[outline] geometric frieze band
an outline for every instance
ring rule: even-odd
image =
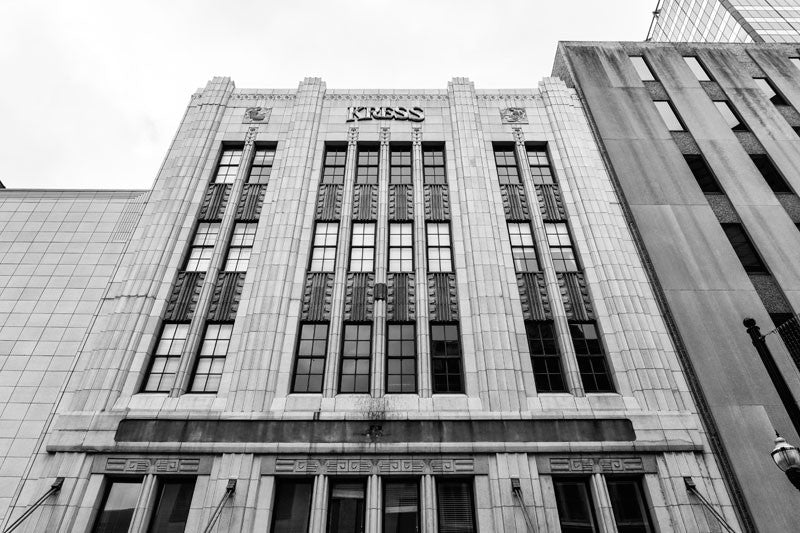
[[[131,456],[99,455],[94,457],[92,467],[92,473],[99,474],[184,474],[197,475],[210,474],[213,458],[209,456]]]
[[[595,455],[591,456],[579,455],[536,455],[537,466],[540,474],[555,474],[566,473],[589,474],[626,473],[657,473],[657,466],[655,457],[650,455],[638,456],[617,456],[613,455],[603,456]]]
[[[488,461],[486,457],[401,457],[349,457],[345,456],[327,457],[279,457],[262,458],[262,475],[417,475],[471,475],[488,473]]]

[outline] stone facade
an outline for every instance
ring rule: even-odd
[[[190,476],[195,482],[185,531],[202,530],[223,500],[217,531],[267,531],[275,519],[276,486],[281,480],[303,478],[313,482],[308,531],[325,531],[332,484],[345,478],[365,482],[365,532],[381,532],[384,509],[382,487],[393,479],[413,479],[418,485],[420,531],[440,531],[437,489],[449,479],[469,480],[478,531],[526,531],[528,519],[539,531],[560,531],[555,483],[562,478],[586,480],[598,531],[616,531],[609,479],[636,479],[655,529],[659,531],[719,531],[718,522],[685,487],[686,476],[735,529],[738,519],[704,429],[677,352],[628,223],[576,92],[557,78],[546,78],[536,90],[483,91],[464,78],[456,78],[442,91],[330,91],[319,78],[306,78],[296,90],[239,90],[228,78],[215,78],[193,97],[154,185],[117,252],[80,341],[64,349],[74,365],[46,424],[28,468],[18,472],[6,525],[63,476],[63,487],[24,523],[22,531],[89,531],[96,521],[109,483],[122,479],[142,481],[129,531],[146,531],[163,479]],[[415,393],[387,393],[387,323],[398,319],[415,322]],[[524,320],[550,320],[558,342],[565,392],[538,391]],[[344,325],[371,324],[369,390],[362,394],[341,393]],[[206,326],[221,318],[233,328],[217,391],[211,394],[191,392]],[[319,392],[292,392],[302,323],[326,324],[327,342]],[[442,394],[432,350],[434,325],[455,324],[460,343],[461,391]],[[596,324],[609,381],[606,392],[592,392],[571,333],[575,324]],[[164,392],[146,392],[164,322],[186,325],[186,339]],[[389,221],[412,225],[413,272],[389,272]],[[375,225],[374,267],[367,273],[350,271],[352,228],[365,221]],[[511,223],[529,224],[536,247],[536,272],[516,272],[509,229]],[[426,233],[433,224],[449,225],[453,268],[430,272]],[[248,268],[242,273],[227,272],[228,243],[243,221],[256,227]],[[195,235],[203,223],[216,224],[219,236],[201,276],[187,273]],[[313,268],[312,245],[321,223],[337,228],[334,267],[323,271]],[[568,227],[579,266],[565,272],[557,249],[548,245],[549,230]],[[250,165],[261,146],[275,147],[269,179],[253,192]],[[405,146],[410,153],[411,182],[403,186],[390,182],[391,149]],[[355,183],[357,150],[369,146],[378,151],[375,183]],[[425,120],[391,120],[385,110],[371,111],[372,120],[351,120],[354,107],[423,110]],[[516,157],[518,184],[502,184],[493,153],[500,145]],[[445,183],[425,182],[426,150],[433,145],[444,153]],[[538,182],[526,160],[537,147],[548,159],[557,185]],[[324,181],[325,152],[337,146],[346,153],[342,180]],[[244,156],[226,184],[218,180],[224,149],[239,148]],[[21,201],[8,189],[0,194],[7,206]],[[222,500],[231,477],[238,481],[230,499]],[[3,238],[12,248],[20,235]]]

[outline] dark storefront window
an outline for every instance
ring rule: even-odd
[[[438,533],[476,533],[472,480],[457,479],[453,480],[439,478],[437,483]]]
[[[195,477],[188,478],[159,481],[158,495],[156,501],[156,506],[148,533],[183,533],[185,529],[195,485]]]
[[[618,533],[649,533],[653,531],[641,482],[641,478],[621,478],[607,477],[606,482],[613,510]]]
[[[383,523],[383,533],[413,533],[419,531],[420,514],[419,509],[419,491],[418,482],[411,480],[391,481],[387,480],[384,484]]]
[[[328,524],[327,533],[365,533],[365,497],[366,489],[364,480],[358,481],[332,481],[330,488],[330,495],[328,505]]]
[[[306,533],[308,529],[313,489],[313,481],[309,479],[278,479],[275,486],[275,497],[272,533]]]
[[[120,480],[108,480],[103,500],[93,529],[93,533],[108,533],[127,532],[131,522],[141,488],[142,479]]]
[[[588,478],[553,478],[554,486],[561,529],[562,533],[594,533],[598,531],[596,523]]]

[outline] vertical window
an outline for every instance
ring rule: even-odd
[[[788,105],[787,101],[783,97],[774,86],[767,78],[753,78],[756,84],[764,93],[769,100],[775,105]]]
[[[272,169],[275,153],[275,147],[260,147],[256,148],[253,161],[247,181],[252,184],[267,184]]]
[[[571,272],[578,271],[578,267],[567,224],[562,222],[553,223],[547,222],[545,226],[548,242],[551,252],[552,259],[557,272]]]
[[[515,151],[513,146],[494,147],[494,154],[500,184],[520,184],[519,171],[516,159]]]
[[[447,183],[446,178],[444,152],[444,147],[435,147],[423,146],[423,173],[424,183],[434,185],[434,184],[443,185]]]
[[[144,392],[169,392],[173,384],[178,369],[181,356],[188,334],[189,324],[164,323],[156,350],[152,357],[144,388]]]
[[[684,155],[685,160],[703,193],[721,193],[722,191],[713,173],[707,164],[702,155]]]
[[[375,223],[354,223],[351,245],[350,264],[350,272],[372,272],[374,268],[375,234]]]
[[[797,68],[800,69],[800,57],[790,57],[789,59],[792,64]]]
[[[242,157],[242,148],[230,148],[223,150],[214,180],[215,183],[234,183]]]
[[[561,365],[561,359],[556,339],[553,321],[525,321],[527,339],[530,352],[537,392],[566,392]]]
[[[224,270],[230,272],[243,272],[247,270],[255,237],[257,227],[257,223],[240,223],[235,224],[233,233]]]
[[[384,526],[383,533],[406,533],[420,531],[419,495],[418,483],[413,480],[406,480],[396,481],[387,479],[384,483],[383,522]]]
[[[198,354],[194,375],[190,388],[190,392],[218,392],[220,383],[232,333],[233,324],[227,323],[212,323],[207,325],[204,338]]]
[[[299,393],[322,393],[323,378],[327,349],[328,325],[323,323],[302,323],[300,329],[292,388],[292,392]]]
[[[372,324],[344,324],[339,393],[370,393],[371,340]]]
[[[476,533],[472,480],[436,478],[438,521],[438,533]]]
[[[187,271],[207,271],[210,265],[214,247],[216,243],[220,228],[220,224],[216,222],[204,222],[198,224],[194,237],[185,269]]]
[[[551,169],[546,147],[544,146],[527,146],[526,150],[528,162],[534,184],[553,184],[554,180]]]
[[[459,330],[458,325],[453,323],[439,323],[431,322],[431,354],[433,366],[433,393],[464,393],[462,370],[462,359]]]
[[[392,146],[390,154],[390,184],[405,185],[412,185],[412,174],[411,151],[410,147],[398,147]]]
[[[705,68],[696,56],[684,56],[683,58],[686,63],[693,73],[698,80],[699,81],[711,81],[711,77]]]
[[[307,533],[309,523],[313,488],[313,481],[309,479],[277,479],[275,486],[275,500],[271,533]]]
[[[529,222],[519,223],[508,222],[508,227],[515,269],[519,273],[540,271],[531,228]]]
[[[364,480],[354,481],[344,481],[338,480],[331,483],[328,507],[328,522],[327,533],[361,533],[365,531],[365,497],[366,489]]]
[[[662,119],[670,131],[684,131],[687,130],[678,116],[677,113],[672,105],[670,101],[654,101],[655,106]]]
[[[582,323],[570,322],[569,328],[575,351],[582,382],[585,392],[614,392],[603,350],[596,325],[592,323]]]
[[[378,184],[379,147],[371,146],[366,147],[359,145],[357,156],[356,183],[361,184]]]
[[[387,393],[415,393],[417,389],[416,384],[416,344],[415,325],[411,323],[388,323],[387,328],[387,351],[386,389]]]
[[[630,56],[631,63],[632,63],[639,77],[643,81],[655,81],[656,79],[654,75],[646,61],[643,56]]]
[[[120,479],[118,480],[108,480],[100,509],[92,533],[112,533],[128,531],[136,505],[141,488],[142,479]]]
[[[413,225],[410,223],[389,223],[389,272],[413,272]]]
[[[714,101],[714,104],[725,121],[732,131],[748,131],[748,129],[742,120],[741,120],[728,101]]]
[[[745,271],[749,273],[768,273],[767,269],[754,246],[745,231],[742,225],[738,223],[725,223],[721,225]]]
[[[618,533],[651,533],[653,529],[642,487],[641,478],[627,478],[607,477],[606,482]]]
[[[318,222],[316,225],[312,249],[310,269],[311,272],[331,272],[334,270],[336,255],[336,250],[338,235],[338,223],[332,222]]]
[[[195,477],[184,477],[177,479],[158,480],[158,495],[156,501],[156,507],[152,517],[149,532],[154,533],[182,533],[185,529],[195,485]]]
[[[426,228],[427,234],[428,268],[428,272],[452,272],[452,260],[450,244],[450,233],[448,223],[428,223]]]
[[[751,159],[773,192],[780,193],[789,193],[793,192],[779,171],[769,157],[765,154],[750,154]]]
[[[588,478],[554,478],[553,481],[561,529],[562,533],[594,533],[598,531],[594,511]]]
[[[346,156],[346,147],[342,146],[327,146],[325,153],[322,178],[322,184],[344,184],[344,179]]]

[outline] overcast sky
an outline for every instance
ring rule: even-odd
[[[558,40],[644,40],[655,0],[191,0],[0,0],[0,180],[8,187],[93,188],[150,188],[192,93],[214,75],[230,76],[239,88],[293,88],[306,76],[321,76],[330,88],[444,88],[453,76],[467,76],[480,88],[536,87],[540,78],[549,75]]]

